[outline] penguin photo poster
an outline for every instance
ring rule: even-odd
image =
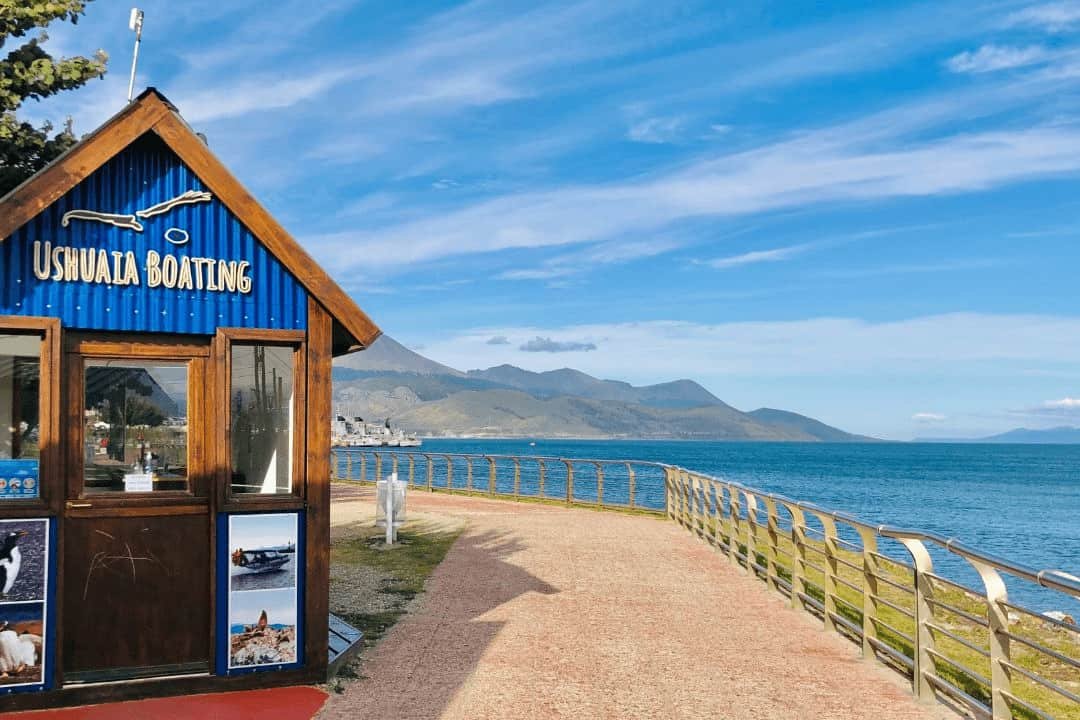
[[[229,640],[228,659],[229,669],[250,668],[264,668],[294,664],[298,659],[298,552],[299,514],[280,513],[231,515],[229,519],[229,597],[228,606]]]
[[[0,520],[0,689],[31,685],[44,684],[44,643],[47,619],[46,606],[49,558],[49,521],[45,519],[20,519],[16,520]]]

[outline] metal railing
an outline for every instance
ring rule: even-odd
[[[866,659],[881,662],[910,677],[916,697],[943,701],[973,717],[1061,720],[1080,717],[1080,627],[1041,614],[1008,600],[1006,578],[1031,583],[1057,593],[1064,606],[1080,598],[1080,579],[1055,570],[1036,570],[993,556],[937,534],[868,523],[853,516],[670,465],[666,467],[667,515],[724,553],[734,563],[790,599],[791,606],[820,617],[825,627],[857,643]],[[978,575],[983,588],[970,587],[935,572],[933,554],[942,552],[965,561]],[[901,558],[895,545],[902,547],[910,561]]]
[[[450,454],[355,448],[332,450],[332,469],[336,479],[371,482],[394,471],[411,486],[453,492],[480,494],[523,500],[553,501],[579,505],[657,513],[663,513],[665,466],[658,463],[629,460],[584,459],[535,456]]]
[[[337,479],[368,482],[394,471],[411,485],[426,489],[665,514],[726,555],[730,562],[788,599],[792,607],[821,619],[825,628],[854,642],[868,661],[881,662],[908,677],[917,698],[945,702],[960,712],[979,718],[1062,720],[1080,717],[1080,629],[1073,623],[1046,616],[1007,599],[1006,579],[1033,584],[1056,594],[1064,606],[1080,599],[1080,579],[1055,570],[1035,570],[970,548],[956,540],[931,533],[863,522],[857,517],[671,465],[639,461],[498,455],[470,455],[355,448],[333,452],[332,467]],[[943,553],[971,566],[983,587],[969,587],[935,570],[934,557]]]

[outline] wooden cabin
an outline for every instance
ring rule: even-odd
[[[0,711],[129,698],[317,682],[327,677],[328,644],[331,358],[365,348],[380,334],[377,327],[225,168],[162,95],[151,88],[61,158],[0,200]]]

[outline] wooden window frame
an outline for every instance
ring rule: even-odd
[[[42,338],[41,353],[39,359],[39,440],[38,497],[34,499],[0,499],[0,512],[6,518],[39,516],[43,513],[57,512],[64,496],[60,431],[61,414],[60,393],[61,324],[58,318],[30,316],[0,316],[0,334],[38,335]]]
[[[160,507],[177,505],[208,506],[214,477],[211,445],[213,436],[209,403],[199,389],[205,387],[211,373],[212,347],[209,341],[193,341],[191,336],[147,335],[113,335],[106,333],[71,333],[65,339],[64,347],[66,370],[66,464],[67,487],[61,491],[66,500],[92,502],[94,508],[122,508],[135,513],[139,507]],[[128,361],[156,360],[188,363],[188,490],[165,490],[142,493],[113,492],[85,493],[84,447],[85,361],[101,359]]]
[[[307,336],[305,331],[240,328],[219,328],[215,340],[215,351],[218,382],[217,398],[222,411],[217,414],[221,423],[216,435],[225,439],[217,445],[219,450],[218,497],[220,510],[224,512],[301,510],[305,508],[306,484],[306,435],[307,431],[306,402],[307,379],[306,370]],[[248,493],[232,493],[232,476],[231,411],[232,349],[234,345],[263,345],[289,347],[293,350],[293,427],[291,469],[291,492],[276,494]]]

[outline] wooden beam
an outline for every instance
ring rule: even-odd
[[[332,319],[329,313],[313,299],[309,299],[308,308],[307,375],[308,380],[305,424],[306,428],[306,575],[305,598],[306,612],[304,646],[306,668],[325,674],[328,662],[329,614],[330,486],[330,440],[332,349]]]

